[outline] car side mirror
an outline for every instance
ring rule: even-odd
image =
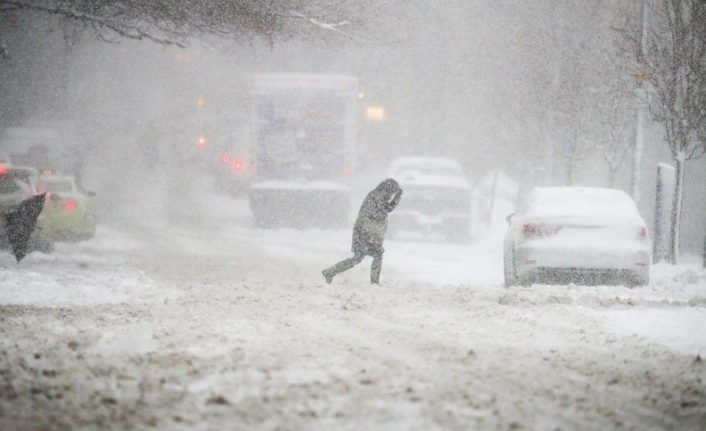
[[[510,225],[512,220],[515,215],[515,213],[512,213],[507,216],[506,215],[506,220],[508,224],[509,225]]]

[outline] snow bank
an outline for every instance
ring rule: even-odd
[[[655,302],[652,308],[642,308],[631,310],[612,310],[607,313],[607,326],[619,334],[641,336],[687,354],[706,357],[706,289],[706,271],[697,264],[687,259],[687,263],[677,266],[661,263],[652,266],[651,275],[653,283],[630,292],[636,298]],[[676,309],[674,305],[685,305]]]
[[[128,264],[130,255],[142,247],[138,241],[127,235],[99,225],[94,239],[81,243],[58,243],[54,254],[30,253],[19,265],[8,251],[0,252],[0,305],[28,305],[52,307],[59,307],[67,305],[87,305],[125,303],[137,303],[155,300],[164,296],[155,291],[153,281],[141,271]]]
[[[706,357],[706,308],[700,307],[681,309],[651,309],[617,310],[606,311],[606,323],[609,328],[619,334],[627,336],[634,335],[646,338],[675,350],[689,355]],[[703,303],[706,306],[706,297]]]

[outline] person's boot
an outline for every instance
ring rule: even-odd
[[[350,269],[363,260],[364,255],[360,254],[361,255],[354,255],[352,258],[346,259],[340,262],[329,268],[322,271],[322,275],[326,278],[326,282],[330,284],[334,276],[340,273]]]
[[[370,280],[371,284],[379,285],[380,276],[381,272],[382,260],[382,254],[378,254],[380,255],[375,256],[371,268],[371,276]]]

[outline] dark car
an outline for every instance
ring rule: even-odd
[[[389,170],[389,176],[397,180],[405,193],[396,211],[390,214],[388,231],[391,238],[405,233],[410,233],[441,237],[453,242],[467,242],[470,238],[471,187],[459,163],[452,159],[432,157],[403,157],[392,161]]]

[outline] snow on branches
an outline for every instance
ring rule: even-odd
[[[107,41],[117,41],[120,37],[182,46],[190,36],[216,36],[229,39],[244,39],[256,37],[264,37],[271,42],[277,39],[285,39],[294,35],[309,35],[329,33],[356,40],[354,35],[341,29],[343,25],[351,27],[362,25],[362,16],[366,2],[326,0],[127,0],[121,1],[103,0],[0,0],[0,14],[12,12],[31,11],[58,16],[73,22],[84,31]]]

